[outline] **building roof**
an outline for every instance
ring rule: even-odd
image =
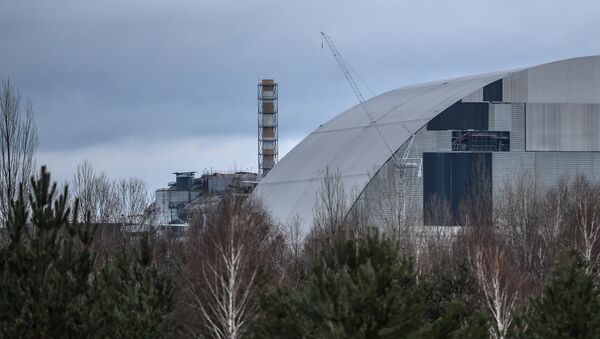
[[[326,170],[339,173],[346,193],[349,199],[357,197],[374,175],[391,156],[388,146],[394,151],[398,150],[410,137],[448,107],[494,81],[531,70],[535,70],[539,73],[556,73],[557,68],[569,73],[574,63],[580,69],[591,62],[594,66],[594,74],[588,75],[600,80],[600,57],[587,57],[560,61],[540,66],[483,74],[408,86],[387,92],[365,101],[374,118],[374,124],[360,105],[353,107],[330,120],[311,133],[282,159],[261,182],[255,190],[275,219],[286,223],[297,217],[304,227],[311,226],[316,198],[322,185]],[[535,81],[539,76],[530,77],[529,82]]]

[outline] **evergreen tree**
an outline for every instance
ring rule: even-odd
[[[255,337],[285,338],[488,338],[488,320],[479,313],[475,313],[462,303],[452,301],[453,296],[466,288],[460,286],[464,281],[454,281],[448,276],[434,280],[417,282],[417,276],[410,258],[403,257],[395,242],[373,234],[363,239],[349,239],[341,237],[322,249],[321,254],[299,290],[281,288],[264,294],[261,300],[263,314],[254,327]],[[434,296],[430,295],[435,289],[445,289]],[[430,313],[435,314],[434,318],[429,318]],[[436,304],[427,306],[427,301]]]
[[[521,322],[526,324],[526,330],[519,335],[528,338],[600,338],[600,317],[598,313],[600,306],[600,292],[591,275],[587,273],[584,264],[576,255],[572,254],[561,264],[555,269],[551,277],[545,286],[541,298],[532,301],[530,311]]]
[[[67,204],[68,198],[68,189],[57,195],[56,184],[50,184],[50,175],[43,166],[38,180],[31,179],[32,192],[27,201],[21,188],[17,201],[12,202],[7,221],[2,230],[7,238],[5,245],[0,248],[0,338],[36,338],[153,337],[159,334],[159,328],[172,303],[170,281],[152,266],[147,240],[142,240],[140,253],[136,260],[130,260],[124,250],[97,273],[94,268],[95,256],[92,247],[95,228],[89,223],[77,223],[78,205],[77,200],[72,211]]]
[[[311,271],[304,286],[301,291],[279,290],[266,295],[261,302],[265,315],[256,328],[257,335],[265,337],[292,338],[321,337],[326,338],[355,337],[370,338],[394,338],[414,332],[422,326],[425,316],[424,296],[418,287],[412,263],[409,259],[399,257],[399,252],[393,242],[377,236],[370,236],[365,239],[359,240],[338,239],[331,248],[324,248],[319,262]]]
[[[474,300],[477,299],[477,285],[473,278],[473,274],[466,260],[461,258],[455,258],[455,260],[450,262],[446,261],[442,262],[433,262],[429,272],[421,279],[423,284],[427,308],[426,314],[427,320],[434,321],[446,314],[449,306],[457,300],[461,300],[465,305],[466,309],[473,308]]]
[[[419,332],[412,336],[414,338],[432,338],[430,339],[449,338],[463,339],[472,338],[489,338],[489,327],[487,318],[482,313],[476,312],[472,312],[464,303],[453,301],[445,305],[444,313],[433,322],[428,324],[422,328]]]
[[[79,225],[73,222],[77,215],[77,203],[72,214],[67,204],[67,189],[56,198],[56,184],[50,185],[50,174],[42,168],[40,178],[32,181],[32,191],[28,203],[24,195],[22,185],[17,200],[11,204],[7,222],[4,228],[8,236],[8,244],[0,249],[0,337],[24,338],[57,337],[73,337],[85,330],[86,316],[84,310],[86,302],[86,293],[89,287],[89,279],[93,269],[94,256],[91,250],[93,230],[89,224]]]
[[[89,300],[95,306],[90,309],[90,321],[97,330],[94,336],[100,338],[150,338],[157,337],[162,331],[165,324],[165,315],[171,311],[173,306],[172,298],[173,288],[171,281],[152,265],[152,258],[148,238],[145,234],[141,239],[139,252],[132,261],[123,246],[109,264],[102,268],[95,278],[93,287],[89,290]]]

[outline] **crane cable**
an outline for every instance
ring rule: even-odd
[[[368,117],[371,125],[373,125],[390,154],[396,163],[396,155],[387,141],[378,125],[377,125],[373,114],[366,103],[364,98],[358,86],[353,78],[348,65],[329,36],[323,32],[321,32],[321,48],[324,49],[323,39],[324,40],[332,53],[344,75],[347,81],[351,87],[361,106]],[[357,72],[353,70],[355,74],[360,78]]]

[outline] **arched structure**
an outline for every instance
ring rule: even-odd
[[[531,67],[439,81],[404,87],[377,96],[365,102],[375,117],[372,124],[360,105],[345,111],[316,129],[283,158],[256,188],[255,192],[278,221],[287,222],[297,217],[305,227],[311,224],[315,202],[327,168],[340,173],[343,186],[353,207],[370,192],[392,187],[398,175],[390,176],[390,167],[400,173],[402,181],[412,181],[409,199],[421,207],[432,193],[447,195],[450,189],[449,201],[454,199],[452,185],[463,187],[468,178],[446,173],[440,167],[460,170],[467,173],[475,161],[484,163],[489,181],[495,191],[506,177],[530,170],[542,182],[550,182],[561,175],[579,173],[595,179],[600,177],[594,168],[600,168],[600,56],[568,59]],[[397,153],[392,157],[389,148]]]

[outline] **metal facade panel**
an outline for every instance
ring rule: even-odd
[[[527,103],[526,128],[526,142],[527,150],[532,151],[600,151],[600,138],[599,134],[600,126],[600,104],[592,104],[551,103]]]
[[[512,103],[511,106],[511,151],[525,151],[525,127],[526,107],[524,103]]]
[[[469,129],[480,130],[484,130],[488,128],[489,108],[489,103],[469,103],[457,102],[429,121],[427,125],[427,130],[465,130]]]
[[[561,179],[573,179],[575,176],[582,175],[593,181],[600,179],[597,175],[597,171],[595,165],[600,157],[600,153],[594,152],[535,152],[536,162],[536,182],[543,188],[548,188],[554,185]]]
[[[462,102],[482,102],[483,100],[483,88],[481,88],[466,96],[462,99]]]
[[[436,151],[441,152],[448,152],[452,151],[451,141],[452,139],[452,131],[436,131],[437,136],[437,140],[438,142]]]
[[[597,56],[590,56],[563,60],[542,65],[530,68],[527,72],[528,84],[527,88],[528,90],[527,102],[548,103],[600,103],[600,63]]]
[[[503,93],[503,102],[526,102],[528,97],[527,91],[528,87],[528,76],[527,69],[523,71],[517,72],[511,74],[503,79],[502,87]]]
[[[522,152],[512,151],[510,152],[496,152],[492,153],[492,189],[495,197],[499,196],[506,184],[517,178],[528,176],[535,177],[535,153],[531,152]]]
[[[487,85],[483,88],[483,101],[499,101],[497,102],[503,101],[503,83],[502,79],[501,79]]]
[[[435,131],[427,131],[423,132],[423,128],[422,130],[418,132],[415,136],[415,143],[420,151],[425,152],[429,152],[433,151],[437,149],[438,137]]]
[[[512,104],[491,104],[490,107],[489,130],[500,131],[512,131]]]
[[[381,227],[386,227],[397,225],[398,219],[403,211],[421,211],[422,207],[421,203],[422,197],[422,180],[418,176],[418,169],[414,167],[405,168],[402,175],[395,163],[390,158],[373,177],[360,195],[353,207],[355,210],[360,208],[360,214],[364,215],[367,224],[372,225],[378,225]],[[405,148],[401,148],[397,153],[398,157],[403,154]],[[415,155],[412,151],[411,156]]]
[[[476,185],[489,185],[487,192],[492,192],[492,153],[471,153],[423,153],[423,204],[426,205],[436,196],[448,202],[455,219],[459,216],[460,210],[460,206],[468,197],[472,189],[475,189]]]

